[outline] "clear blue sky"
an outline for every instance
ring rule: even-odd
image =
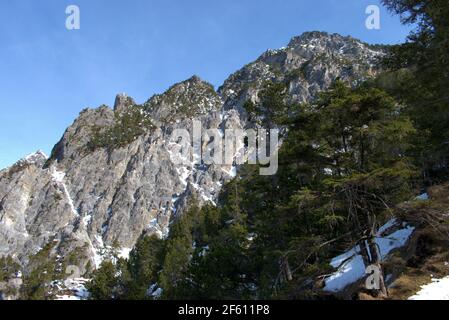
[[[366,30],[365,25],[365,8],[371,4],[379,4],[378,0],[269,0],[127,0],[1,0],[0,5],[0,168],[6,167],[25,155],[40,149],[49,154],[53,146],[84,107],[96,107],[102,104],[112,105],[116,94],[124,91],[138,102],[143,102],[155,93],[163,92],[171,85],[196,74],[218,87],[229,75],[257,57],[268,48],[278,48],[286,45],[291,37],[306,31],[318,30],[351,35],[369,43],[402,43],[408,33],[408,29],[400,25],[398,17],[392,16],[382,8],[381,30]],[[69,31],[65,28],[65,8],[72,3],[78,5],[81,12],[81,30]]]

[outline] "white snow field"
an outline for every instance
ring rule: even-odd
[[[449,276],[442,279],[432,279],[432,283],[422,286],[420,291],[415,295],[409,298],[409,300],[449,300]]]

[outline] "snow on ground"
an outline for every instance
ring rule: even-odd
[[[158,299],[160,298],[163,292],[163,289],[159,287],[157,283],[155,283],[150,286],[147,291],[147,296],[157,300]]]
[[[354,255],[340,266],[337,271],[330,276],[325,280],[325,284],[324,291],[332,292],[336,292],[340,291],[350,284],[355,282],[362,278],[365,274],[366,267],[365,267],[363,259],[360,254]]]
[[[449,300],[449,277],[441,279],[432,279],[432,282],[430,284],[422,286],[421,290],[415,295],[409,298],[409,300]]]
[[[157,290],[151,294],[152,297],[156,299],[160,298],[162,294],[163,291],[162,288],[157,288],[159,289],[155,289]]]
[[[365,275],[366,266],[360,253],[360,246],[357,245],[343,254],[334,258],[330,263],[333,267],[338,269],[337,271],[325,279],[325,284],[324,291],[331,292],[338,292],[342,290],[347,286],[363,278]],[[379,229],[376,240],[378,246],[381,254],[382,260],[384,260],[390,252],[405,245],[412,234],[415,228],[411,226],[402,225],[402,228],[388,235],[383,235],[388,229],[397,223],[396,219],[392,219]]]
[[[90,294],[84,285],[90,280],[82,278],[75,278],[71,279],[67,279],[63,284],[56,280],[53,284],[61,290],[68,291],[72,294],[68,294],[60,295],[56,295],[56,300],[87,300]]]
[[[103,241],[102,237],[99,235],[94,236],[94,244],[91,242],[91,246],[93,254],[93,259],[97,270],[100,267],[103,261],[108,260],[115,264],[117,262],[117,258],[122,258],[126,260],[129,260],[129,255],[133,248],[125,248],[127,247],[119,248],[114,248],[110,246],[106,246]]]
[[[52,173],[52,177],[55,182],[59,183],[63,183],[63,180],[65,176],[65,173],[58,171],[54,168],[53,167]]]
[[[62,300],[67,301],[77,301],[81,300],[80,298],[76,296],[66,295],[58,295],[55,300],[62,301]]]
[[[209,202],[216,206],[216,202],[213,200],[213,196],[211,195],[207,195],[205,190],[203,189],[205,188],[200,187],[198,183],[192,182],[191,184],[194,189],[198,191],[202,198],[205,202]],[[211,192],[215,191],[213,190],[215,189],[211,188]]]
[[[48,159],[48,157],[43,151],[39,150],[37,152],[27,155],[24,159],[26,162],[31,164],[36,162],[43,157],[43,158]]]
[[[148,228],[153,230],[154,231],[156,236],[160,239],[165,239],[168,237],[169,233],[169,228],[167,227],[163,227],[158,223],[158,219],[156,218],[155,218],[151,220],[149,225]]]
[[[415,198],[417,200],[421,201],[425,201],[429,200],[429,195],[426,193],[424,193],[420,195]]]
[[[157,218],[153,218],[150,222],[150,223],[149,227],[157,227],[158,225]]]
[[[237,173],[237,169],[236,166],[232,166],[229,171],[224,168],[222,168],[222,171],[228,175],[233,178],[236,177]]]
[[[381,252],[382,259],[385,259],[388,254],[393,250],[397,248],[403,247],[405,245],[412,234],[415,228],[410,226],[405,227],[405,228],[398,230],[391,234],[387,236],[376,239],[376,241],[380,249],[380,254]]]
[[[207,253],[210,249],[209,245],[205,245],[207,246],[202,247],[202,251],[200,252],[199,256],[203,257],[207,255]]]
[[[102,256],[100,252],[99,254],[99,250],[95,249],[94,250],[94,256],[93,258],[95,266],[96,269],[100,268],[101,265],[103,261],[103,257]]]
[[[84,226],[86,226],[91,222],[92,218],[92,214],[90,214],[85,216],[84,216],[82,220],[83,220]]]
[[[53,180],[54,181],[59,184],[62,188],[62,190],[67,200],[73,214],[77,216],[79,216],[79,212],[75,209],[73,201],[64,182],[65,174],[64,172],[58,171],[53,167],[51,172]]]
[[[187,181],[188,179],[191,175],[193,171],[188,169],[187,167],[179,167],[181,168],[176,168],[176,170],[178,174],[180,181],[183,185],[187,187]]]
[[[129,258],[130,253],[132,249],[130,248],[124,248],[120,249],[120,250],[118,254],[118,257],[124,259],[128,260]]]

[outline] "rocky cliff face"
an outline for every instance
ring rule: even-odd
[[[370,46],[352,38],[313,32],[292,39],[286,48],[269,51],[228,78],[218,92],[209,84],[195,76],[170,88],[167,92],[153,97],[142,105],[136,105],[133,99],[124,95],[117,96],[114,108],[105,107],[83,110],[55,147],[49,160],[41,151],[29,156],[9,168],[0,171],[0,255],[11,255],[26,268],[30,256],[38,252],[50,241],[55,243],[52,255],[65,257],[76,251],[78,264],[83,272],[88,263],[98,265],[114,245],[120,247],[124,256],[143,233],[166,236],[169,230],[170,221],[183,212],[190,198],[194,196],[202,203],[208,202],[215,203],[222,185],[235,176],[236,168],[229,165],[205,165],[191,159],[182,159],[182,165],[178,164],[179,145],[170,139],[173,129],[182,128],[192,131],[192,119],[201,122],[203,129],[244,128],[249,125],[243,105],[246,100],[257,101],[257,95],[266,80],[285,82],[288,86],[291,100],[298,102],[309,101],[338,78],[354,84],[378,72],[376,61],[384,54],[381,46]],[[98,144],[92,149],[92,137],[98,134],[116,135],[118,128],[130,128],[136,125],[139,130],[120,135],[120,143],[113,146]],[[140,122],[134,124],[134,119],[151,119],[152,126],[142,130]],[[113,136],[106,141],[119,141]],[[203,147],[209,141],[202,141]]]
[[[354,85],[363,81],[372,76],[379,71],[378,61],[385,53],[385,46],[371,46],[351,37],[344,37],[340,35],[321,32],[307,32],[299,36],[293,38],[287,47],[276,50],[268,50],[256,60],[230,76],[218,90],[225,102],[224,109],[237,108],[241,113],[246,114],[241,108],[246,100],[257,101],[257,94],[265,81],[287,82],[291,99],[296,102],[306,102],[314,99],[319,92],[329,87],[331,83],[338,78]]]

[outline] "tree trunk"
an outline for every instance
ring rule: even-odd
[[[293,279],[293,278],[290,266],[287,258],[285,258],[285,269],[287,280],[288,281],[292,281]]]
[[[388,291],[386,287],[384,277],[383,270],[381,264],[381,255],[377,244],[375,240],[375,235],[371,234],[368,240],[368,248],[370,253],[371,259],[371,265],[375,266],[379,271],[379,284],[378,295],[383,298],[387,298],[388,296]]]
[[[280,268],[280,272],[282,276],[280,280],[284,280],[280,282],[288,282],[293,280],[293,277],[290,266],[289,265],[288,258],[286,257],[282,257],[279,262]]]

